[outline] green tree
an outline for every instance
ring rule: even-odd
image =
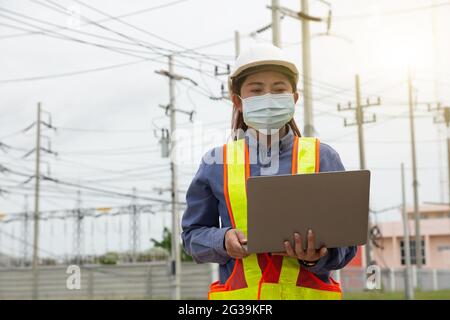
[[[170,230],[166,227],[165,227],[163,231],[162,241],[155,240],[157,239],[152,238],[151,241],[152,242],[154,247],[164,248],[166,250],[170,253],[171,253],[171,244],[172,234]],[[193,261],[192,257],[187,254],[184,250],[181,244],[180,246],[181,256],[181,260],[184,261]]]
[[[117,264],[118,260],[119,262],[119,257],[118,253],[114,252],[107,252],[107,253],[101,256],[100,256],[99,260],[100,264],[113,265]]]

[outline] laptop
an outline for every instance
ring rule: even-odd
[[[293,241],[294,232],[299,232],[305,250],[307,245],[307,229],[312,229],[315,235],[316,250],[323,246],[330,248],[360,245],[364,245],[367,239],[369,208],[370,178],[370,170],[355,170],[353,171],[324,172],[309,174],[266,176],[249,177],[247,181],[247,229],[247,250],[251,253],[276,252],[285,252],[284,241]]]

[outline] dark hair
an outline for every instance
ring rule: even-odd
[[[234,133],[238,130],[247,131],[248,127],[244,122],[243,115],[235,105],[233,105],[232,117],[231,124],[231,128]],[[241,89],[242,85],[247,77],[252,71],[251,69],[243,75],[233,80],[232,85],[232,94],[241,94]],[[286,75],[290,82],[294,93],[296,90],[296,83],[294,75],[284,67],[276,66],[278,71]],[[293,117],[287,124],[291,129],[296,136],[301,137],[300,131]],[[237,136],[234,134],[233,137],[237,140]]]

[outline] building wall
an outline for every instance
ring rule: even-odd
[[[429,251],[431,266],[433,268],[446,268],[450,269],[450,236],[430,236],[430,253]]]
[[[450,269],[450,235],[442,236],[429,236],[425,236],[425,248],[426,262],[423,267],[427,268]],[[404,267],[401,263],[401,257],[400,242],[404,237],[390,237],[388,238],[383,238],[383,250],[376,248],[373,250],[375,259],[382,267],[391,268],[395,268]]]
[[[428,218],[420,221],[421,235],[425,241],[425,254],[426,262],[424,266],[426,268],[450,269],[450,219],[446,218]],[[379,224],[380,229],[383,237],[381,243],[384,249],[374,248],[373,252],[375,260],[383,267],[392,268],[404,267],[401,264],[401,258],[400,241],[403,240],[403,225],[401,221],[392,221]],[[415,234],[414,221],[409,220],[409,229],[411,241]]]
[[[373,256],[375,260],[380,266],[389,268],[390,267],[399,267],[401,262],[397,258],[400,252],[398,247],[398,253],[395,252],[396,247],[394,241],[397,242],[391,237],[389,238],[384,238],[380,243],[383,247],[383,249],[373,247]],[[399,241],[398,244],[399,246]]]

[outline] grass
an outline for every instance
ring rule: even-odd
[[[344,293],[344,300],[402,300],[406,298],[404,292],[385,292],[378,290],[373,291],[359,292],[350,292]],[[450,300],[450,290],[440,290],[438,291],[431,291],[427,292],[423,291],[416,291],[414,296],[415,300]]]

